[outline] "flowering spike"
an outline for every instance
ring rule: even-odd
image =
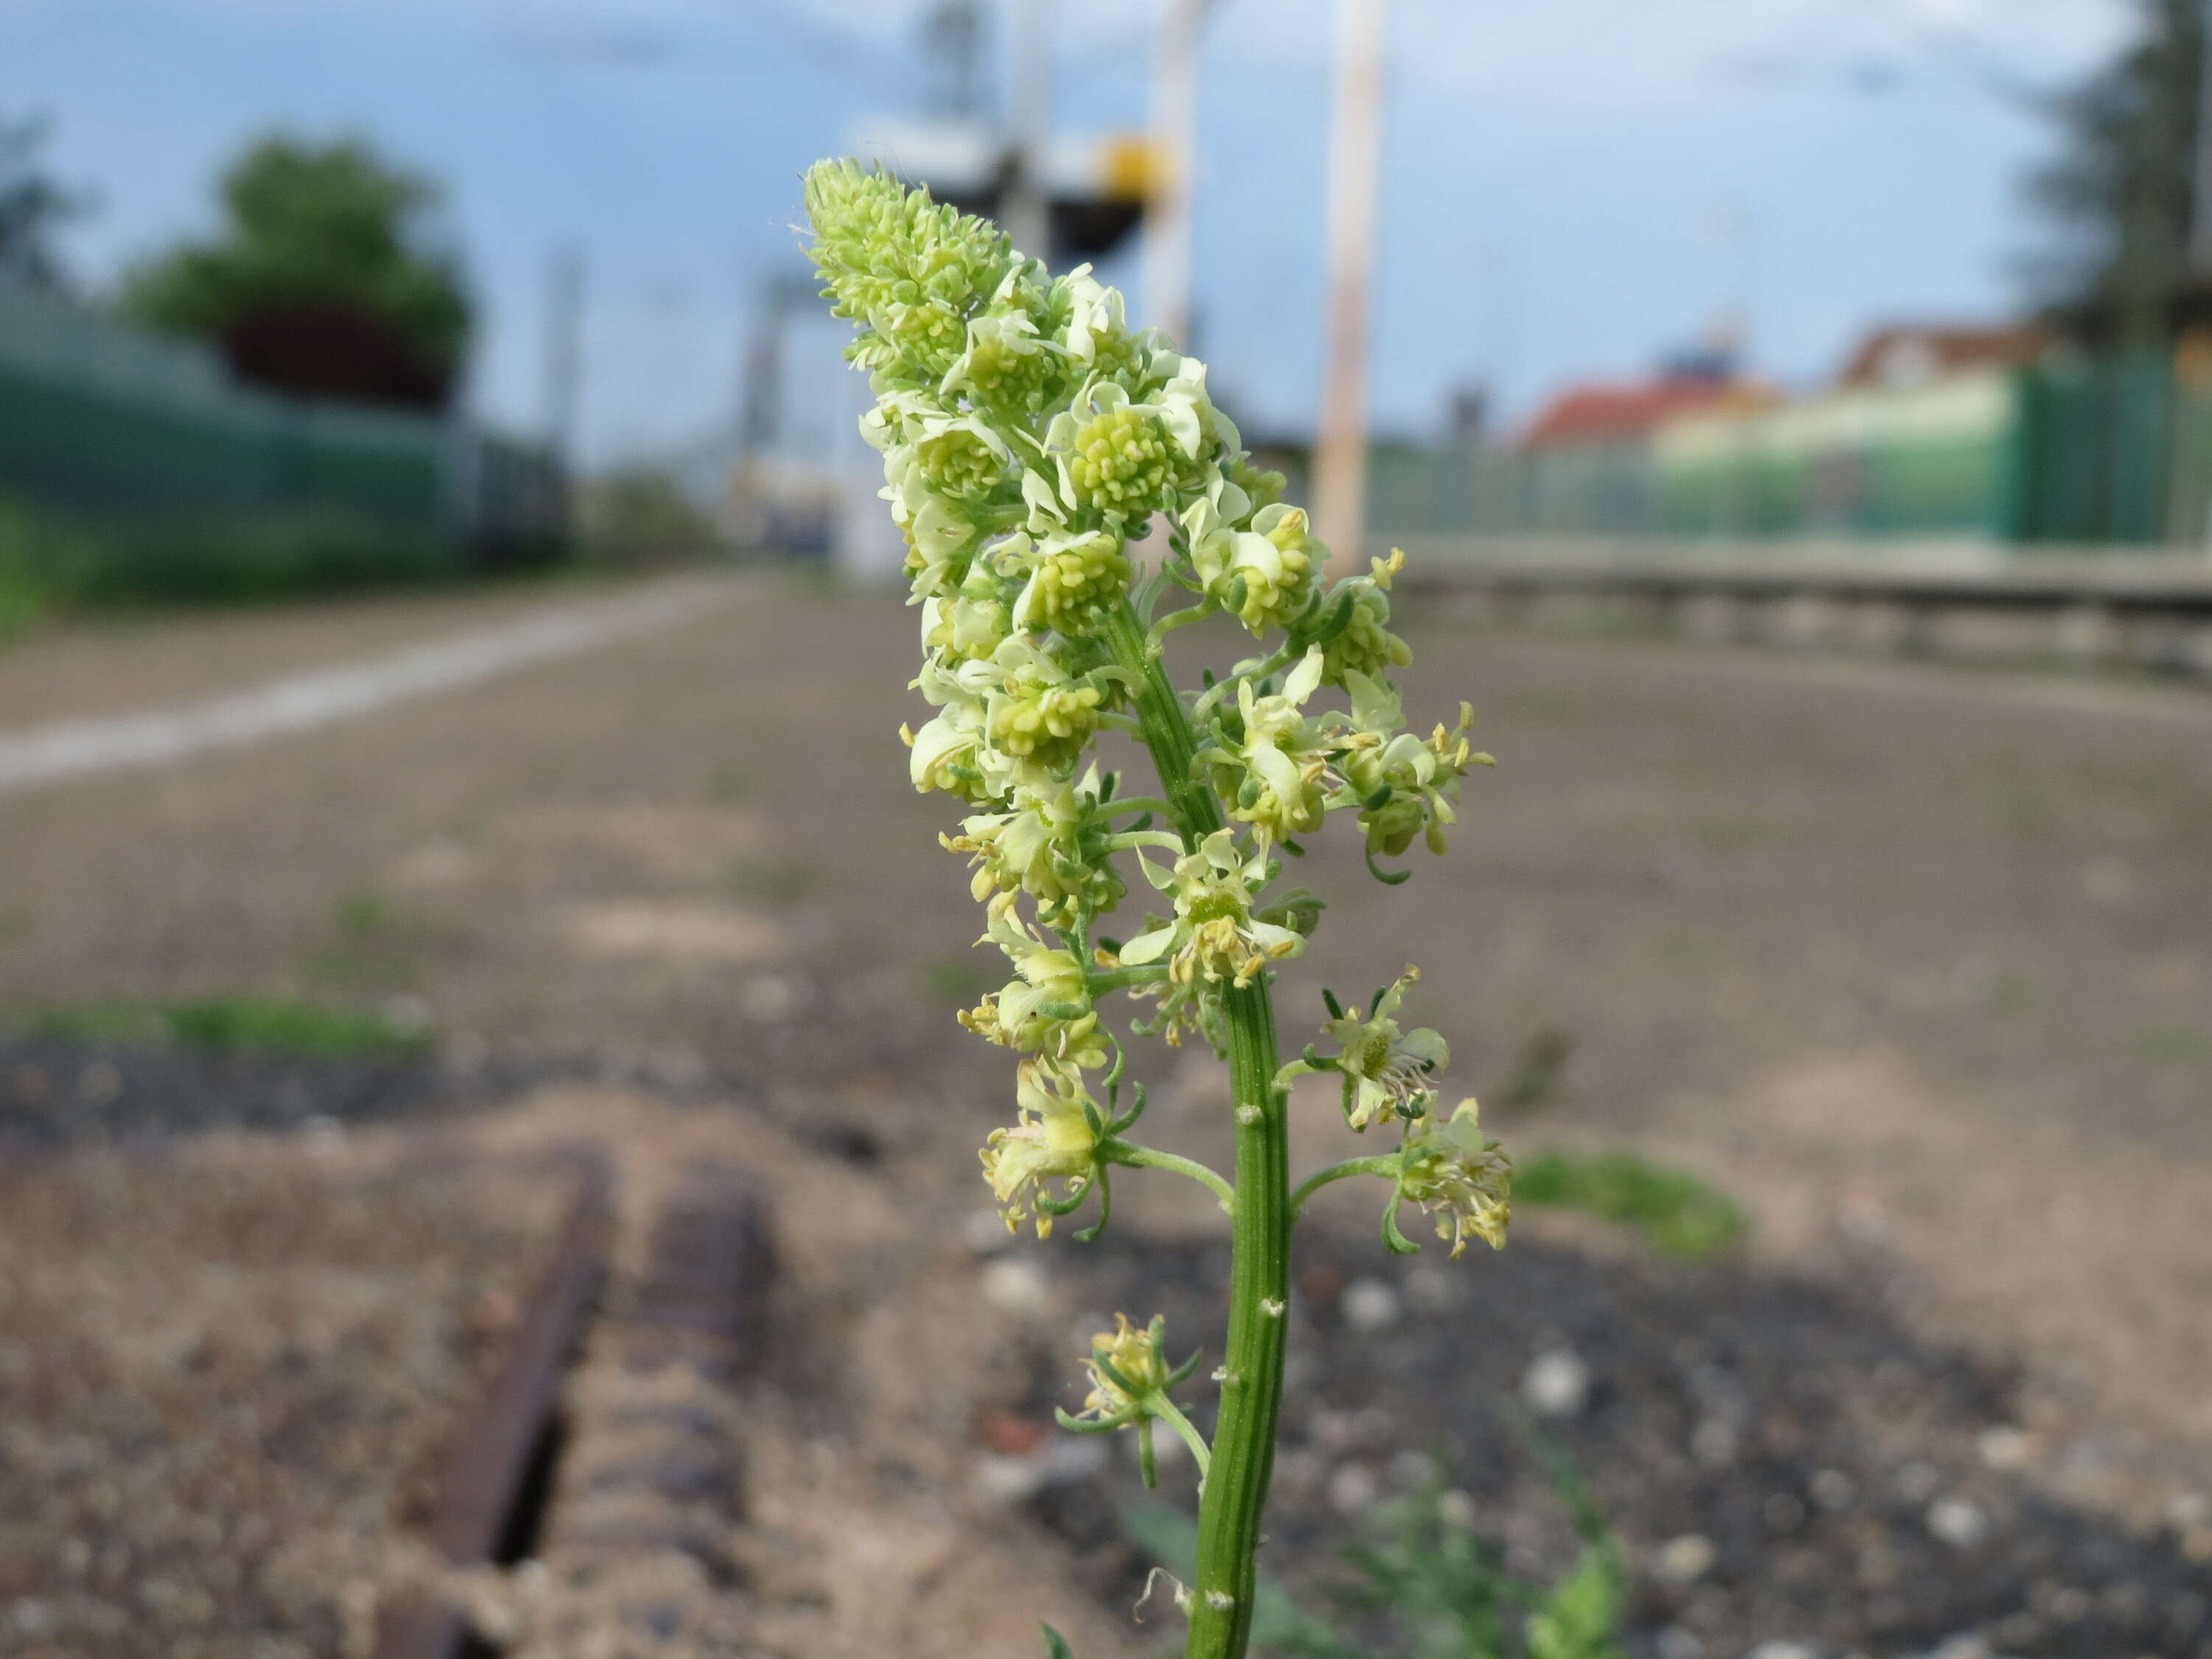
[[[1335,1072],[1352,1127],[1399,1121],[1399,1151],[1353,1164],[1393,1180],[1383,1241],[1410,1250],[1395,1218],[1406,1201],[1430,1213],[1457,1255],[1469,1236],[1499,1242],[1510,1170],[1474,1127],[1471,1103],[1439,1122],[1431,1079],[1448,1053],[1434,1031],[1400,1030],[1394,1015],[1411,971],[1361,1012],[1326,997],[1337,1053],[1279,1064],[1268,990],[1276,964],[1302,953],[1322,921],[1321,899],[1275,884],[1334,812],[1353,814],[1375,878],[1417,841],[1442,852],[1468,769],[1491,763],[1468,743],[1473,712],[1418,737],[1389,678],[1412,653],[1389,624],[1401,552],[1329,584],[1327,549],[1209,397],[1205,365],[1129,324],[1121,296],[1084,267],[1054,276],[991,226],[850,161],[825,161],[806,176],[812,259],[876,397],[860,434],[881,455],[884,501],[903,539],[924,662],[914,684],[931,709],[917,729],[902,728],[912,786],[964,803],[946,848],[961,854],[1012,977],[958,1017],[976,1034],[1018,1053],[1014,1121],[988,1134],[981,1167],[1010,1229],[1029,1219],[1041,1237],[1097,1195],[1096,1238],[1111,1216],[1111,1166],[1174,1168],[1212,1187],[1231,1218],[1238,1267],[1217,1438],[1231,1451],[1211,1482],[1211,1449],[1168,1396],[1196,1365],[1165,1366],[1162,1322],[1094,1337],[1085,1409],[1059,1420],[1083,1433],[1135,1427],[1148,1482],[1157,1423],[1188,1444],[1201,1472],[1198,1583],[1176,1599],[1190,1617],[1192,1655],[1242,1659],[1252,1609],[1226,1586],[1249,1583],[1283,1381],[1281,1330],[1291,1312],[1284,1107],[1297,1075]],[[1194,1033],[1232,1060],[1231,1118],[1250,1200],[1204,1166],[1122,1139],[1145,1110],[1142,1085],[1121,1104],[1127,1056],[1097,1004],[1109,988],[1157,1001],[1133,1029],[1176,1044]],[[1169,632],[1228,618],[1252,637],[1249,655],[1183,695],[1167,680],[1160,647]],[[1090,763],[1101,737],[1133,730],[1152,756],[1161,792],[1119,808],[1121,780]],[[1115,938],[1099,926],[1126,896],[1127,853],[1168,911]],[[1168,549],[1139,580],[1128,547],[1158,515],[1169,520]],[[1046,1627],[1047,1659],[1072,1659],[1063,1639]]]

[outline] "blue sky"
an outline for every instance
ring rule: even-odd
[[[1380,424],[1430,431],[1451,386],[1488,380],[1514,411],[1567,378],[1637,373],[1742,293],[1750,302],[1754,365],[1791,381],[1825,374],[1859,329],[1886,318],[2000,316],[2015,298],[2006,260],[2026,240],[2015,181],[2048,137],[1991,83],[2057,84],[2083,74],[2124,38],[2130,10],[2123,0],[1396,0],[1373,386]],[[100,209],[67,243],[77,272],[96,287],[131,255],[209,222],[211,175],[249,134],[278,125],[315,134],[357,130],[451,183],[452,223],[487,312],[471,396],[483,413],[521,428],[539,418],[547,266],[563,242],[582,246],[589,269],[584,444],[595,459],[708,447],[731,425],[743,340],[763,276],[793,263],[797,174],[813,157],[851,146],[876,120],[914,114],[914,0],[0,0],[0,111],[50,114],[58,170],[98,192]],[[1207,28],[1194,267],[1202,350],[1248,426],[1304,427],[1316,392],[1329,0],[1219,0]],[[1073,130],[1141,124],[1152,0],[1077,7],[1060,0],[1058,114]],[[793,398],[800,432],[827,425],[837,404],[816,380],[826,336],[815,330]],[[1133,258],[1108,270],[1144,308]]]

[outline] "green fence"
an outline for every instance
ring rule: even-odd
[[[2008,542],[2087,544],[2203,543],[2212,513],[2212,387],[2179,387],[2164,359],[2145,356],[1963,374],[1915,388],[1855,390],[1763,410],[1692,415],[1670,422],[1650,439],[1517,449],[1379,450],[1370,476],[1370,521],[1378,533],[1571,533],[1693,538],[1967,536]]]
[[[296,576],[319,561],[348,580],[368,579],[380,557],[416,571],[542,556],[562,540],[565,495],[556,466],[542,449],[491,438],[460,421],[273,395],[237,384],[216,354],[205,347],[119,326],[15,283],[0,279],[0,495],[69,524],[68,543],[127,550],[110,558],[161,566],[158,588],[191,586],[192,562],[235,557],[255,568],[248,586],[264,586],[282,566]]]

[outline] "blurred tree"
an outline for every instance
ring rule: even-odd
[[[2154,344],[2167,335],[2175,301],[2189,274],[2189,253],[2204,32],[2201,0],[2139,0],[2142,24],[2135,42],[2089,82],[2048,105],[2063,137],[2059,153],[2030,173],[2028,202],[2047,228],[2047,242],[2024,264],[2036,300],[2076,317],[2091,335],[2133,345]]]
[[[52,242],[52,233],[59,225],[85,211],[86,199],[61,187],[42,167],[41,154],[50,130],[45,119],[36,117],[15,122],[0,118],[0,270],[36,287],[53,291],[64,286],[64,274]]]
[[[125,315],[153,326],[218,341],[240,378],[281,390],[416,407],[441,408],[451,399],[470,337],[473,313],[457,258],[433,244],[428,224],[444,194],[434,179],[384,161],[363,140],[344,137],[323,145],[278,133],[257,139],[224,173],[219,187],[226,221],[214,240],[186,243],[139,262],[125,273],[119,302]]]

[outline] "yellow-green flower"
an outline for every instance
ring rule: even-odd
[[[986,692],[974,682],[987,665],[968,664],[957,670],[931,659],[912,684],[941,711],[917,732],[902,726],[899,732],[910,749],[910,775],[916,791],[944,790],[980,805],[997,805],[1012,782],[1008,759],[992,745],[989,726],[989,705]]]
[[[1091,1385],[1079,1418],[1097,1424],[1127,1422],[1138,1416],[1146,1400],[1164,1391],[1172,1371],[1164,1354],[1164,1321],[1157,1317],[1147,1328],[1133,1328],[1125,1315],[1116,1314],[1116,1330],[1095,1334],[1091,1340],[1091,1356],[1084,1364]]]
[[[995,684],[988,696],[988,734],[993,744],[1014,762],[1029,763],[1022,769],[1026,778],[1039,781],[1072,769],[1106,717],[1107,688],[1096,676],[1076,677],[1055,656],[1017,635],[1006,641],[993,656]]]
[[[1380,994],[1364,1017],[1355,1011],[1325,1022],[1322,1030],[1339,1045],[1340,1053],[1326,1063],[1342,1078],[1342,1104],[1347,1123],[1356,1130],[1392,1118],[1417,1119],[1429,1115],[1428,1104],[1435,1092],[1429,1077],[1449,1063],[1449,1049],[1443,1036],[1429,1027],[1402,1030],[1394,1017],[1407,989],[1419,980],[1419,970],[1410,964],[1395,981]]]
[[[1281,693],[1257,696],[1249,678],[1237,683],[1238,720],[1243,737],[1233,750],[1216,745],[1198,757],[1212,766],[1216,789],[1227,802],[1231,817],[1253,825],[1264,846],[1316,830],[1321,823],[1332,778],[1329,762],[1337,744],[1324,727],[1302,713],[1302,705],[1319,686],[1322,654],[1317,648],[1309,652],[1290,674]]]
[[[1486,1139],[1480,1131],[1478,1103],[1471,1097],[1462,1101],[1449,1119],[1438,1122],[1433,1115],[1409,1125],[1401,1152],[1401,1167],[1393,1205],[1402,1197],[1433,1216],[1438,1237],[1450,1240],[1454,1259],[1463,1253],[1469,1237],[1479,1237],[1495,1249],[1503,1249],[1510,1214],[1511,1164],[1497,1142]]]
[[[989,495],[1006,479],[1014,465],[1006,441],[983,422],[971,416],[937,416],[925,422],[923,434],[913,446],[915,465],[930,488],[941,495],[976,499]]]
[[[1206,596],[1235,614],[1255,636],[1271,628],[1285,626],[1304,611],[1311,595],[1321,548],[1306,533],[1306,515],[1300,510],[1277,504],[1261,507],[1252,515],[1250,529],[1236,529],[1227,514],[1210,499],[1200,499],[1185,510],[1182,520],[1194,569]]]
[[[1350,674],[1358,673],[1378,679],[1412,662],[1412,652],[1406,641],[1389,630],[1390,607],[1385,593],[1405,563],[1403,551],[1394,548],[1388,559],[1372,559],[1370,575],[1348,583],[1354,599],[1345,629],[1325,646],[1324,683],[1333,685],[1346,685]]]
[[[1167,504],[1177,459],[1169,429],[1156,410],[1133,403],[1124,387],[1110,381],[1095,385],[1074,410],[1054,418],[1046,441],[1057,457],[1064,497],[1074,507],[1092,509],[1114,525],[1145,519]]]
[[[1360,817],[1370,852],[1394,856],[1405,851],[1417,835],[1422,835],[1432,854],[1445,851],[1447,829],[1457,822],[1456,802],[1462,778],[1470,766],[1495,764],[1488,754],[1474,751],[1468,738],[1473,720],[1472,706],[1462,702],[1457,725],[1449,732],[1440,723],[1425,742],[1404,731],[1401,700],[1394,689],[1355,671],[1346,677],[1353,703],[1353,732],[1339,762],[1352,797],[1362,802]]]
[[[1010,1231],[1017,1231],[1021,1219],[1033,1215],[1038,1237],[1050,1236],[1053,1216],[1036,1207],[1035,1200],[1048,1181],[1060,1180],[1071,1192],[1095,1175],[1099,1139],[1092,1121],[1102,1120],[1077,1068],[1066,1062],[1039,1054],[1022,1061],[1017,1072],[1017,1124],[992,1131],[981,1154],[983,1170]]]
[[[963,818],[959,836],[939,836],[947,850],[972,854],[971,893],[979,902],[992,893],[1024,892],[1036,901],[1040,920],[1053,927],[1066,926],[1082,906],[1099,914],[1112,909],[1124,890],[1112,861],[1096,843],[1103,837],[1104,826],[1095,826],[1091,812],[1100,787],[1095,766],[1079,785],[1060,780],[1036,786],[1016,787],[1010,809]]]
[[[1048,629],[1073,638],[1097,634],[1127,591],[1131,571],[1120,536],[1103,531],[1048,536],[1033,544],[1026,537],[1015,538],[1011,562],[1027,579],[1014,607],[1014,620],[1023,628]]]
[[[981,407],[1023,417],[1041,410],[1063,371],[1066,352],[1041,337],[1032,319],[1020,309],[994,310],[973,318],[968,324],[965,349],[948,368],[938,392],[947,402],[964,394]]]
[[[921,602],[921,637],[925,650],[939,653],[957,662],[988,660],[1014,629],[1011,608],[995,591],[996,581],[978,584],[973,575],[957,595],[927,599]]]
[[[1015,896],[1008,892],[993,900],[986,941],[1000,945],[1019,977],[957,1017],[963,1026],[1002,1046],[1048,1054],[1052,1058],[1080,1067],[1100,1067],[1107,1062],[1106,1041],[1091,1001],[1084,967],[1073,952],[1044,941],[1014,912]]]
[[[1251,885],[1265,878],[1265,854],[1248,860],[1236,849],[1234,832],[1224,829],[1207,836],[1195,850],[1177,859],[1171,873],[1161,874],[1147,861],[1142,866],[1157,888],[1174,893],[1175,919],[1153,927],[1121,947],[1119,959],[1122,965],[1143,965],[1168,957],[1170,977],[1179,984],[1229,981],[1240,988],[1250,983],[1269,961],[1299,954],[1306,941],[1291,928],[1258,920],[1252,913]]]

